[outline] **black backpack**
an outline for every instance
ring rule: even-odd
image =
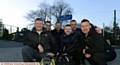
[[[107,62],[112,61],[116,58],[117,55],[114,48],[109,44],[108,44],[106,40],[105,45],[105,53],[106,61],[109,61]]]
[[[56,57],[56,65],[74,65],[74,63],[71,56],[67,55],[60,55]]]

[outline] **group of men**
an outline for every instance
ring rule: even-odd
[[[25,35],[24,39],[24,43],[25,47],[22,50],[23,57],[25,62],[30,62],[39,61],[37,62],[41,61],[42,57],[42,54],[45,53],[50,56],[53,57],[54,57],[60,54],[67,54],[72,57],[72,60],[76,63],[73,65],[85,65],[85,59],[88,60],[91,65],[107,65],[104,53],[105,52],[104,47],[104,43],[105,43],[104,39],[102,35],[101,29],[91,24],[89,20],[85,19],[81,20],[80,26],[81,27],[77,28],[77,24],[76,20],[72,20],[71,19],[70,24],[65,25],[62,30],[62,24],[61,22],[57,22],[55,23],[55,27],[52,31],[51,28],[51,24],[49,22],[45,22],[40,18],[36,18],[34,22],[34,28],[29,32]]]

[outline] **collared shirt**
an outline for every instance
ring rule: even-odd
[[[43,31],[38,31],[36,32],[40,35],[42,32]]]

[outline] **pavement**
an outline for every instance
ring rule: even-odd
[[[24,44],[13,41],[8,41],[0,40],[0,62],[22,62],[23,60],[22,53],[22,49],[23,45]]]
[[[116,48],[115,50],[117,54],[117,55],[116,59],[111,62],[108,63],[108,65],[120,65],[120,48]]]

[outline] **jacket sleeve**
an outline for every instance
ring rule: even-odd
[[[29,45],[27,46],[31,47],[35,49],[39,49],[37,48],[38,44],[38,43],[31,38],[31,33],[28,33],[24,38],[24,45]]]
[[[82,53],[82,52],[85,47],[83,39],[81,37],[75,36],[75,39],[73,44],[73,48],[70,48],[72,49],[68,52],[72,52],[70,53],[75,52],[76,52],[76,51],[80,53]]]
[[[104,47],[105,48],[104,44],[105,46],[105,42],[103,36],[101,35],[96,34],[95,36],[94,34],[93,41],[94,45],[95,43],[94,52],[104,52],[105,51]]]
[[[49,33],[49,35],[50,47],[51,48],[50,51],[54,53],[58,52],[57,51],[57,48],[56,41],[51,33]]]

